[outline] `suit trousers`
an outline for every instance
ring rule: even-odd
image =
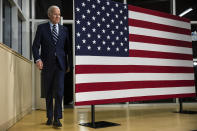
[[[49,59],[51,60],[50,65],[43,65],[42,76],[44,84],[43,84],[45,91],[46,106],[47,114],[47,118],[49,119],[53,119],[54,116],[54,119],[62,119],[62,102],[64,91],[64,76],[65,74],[63,70],[61,70],[59,63],[56,56],[53,57]],[[53,107],[53,98],[55,98],[55,106],[53,110]]]

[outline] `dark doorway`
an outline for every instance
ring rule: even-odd
[[[58,6],[60,8],[62,17],[65,19],[67,19],[72,20],[73,18],[73,0],[36,0],[35,5],[36,20],[37,19],[48,19],[47,11],[49,7],[49,6],[54,5]]]
[[[65,108],[69,107],[73,107],[73,58],[70,64],[71,68],[69,72],[65,74],[65,79],[64,94],[64,106]],[[73,55],[73,41],[72,37],[73,39],[72,31],[73,33],[72,28],[72,24],[64,24],[65,28],[66,26],[69,32],[70,46],[72,57]]]
[[[170,9],[171,5],[171,1],[169,0],[128,0],[127,3],[128,4],[135,6],[136,6],[148,9],[155,10],[168,13],[171,13],[171,7]]]

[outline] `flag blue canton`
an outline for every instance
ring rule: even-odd
[[[127,5],[115,2],[103,0],[76,0],[75,5],[75,35],[76,55],[82,55],[105,56],[129,56],[129,42],[128,19],[128,9]]]

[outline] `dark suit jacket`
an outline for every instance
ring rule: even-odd
[[[41,59],[43,63],[43,70],[47,69],[52,66],[51,63],[50,58],[56,55],[60,66],[63,71],[67,71],[66,70],[69,65],[70,60],[71,62],[71,51],[69,45],[69,41],[68,32],[67,28],[61,25],[59,25],[59,31],[58,40],[56,44],[54,44],[54,40],[53,40],[49,22],[43,24],[41,24],[38,26],[35,38],[33,44],[32,49],[35,62],[37,61],[35,60]],[[41,56],[39,53],[39,49],[41,46]],[[68,55],[69,57],[66,56]],[[67,59],[68,57],[68,61]]]

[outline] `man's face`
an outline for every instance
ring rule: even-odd
[[[49,18],[52,23],[55,24],[59,23],[60,19],[60,10],[57,8],[53,8],[50,14],[49,13]]]

